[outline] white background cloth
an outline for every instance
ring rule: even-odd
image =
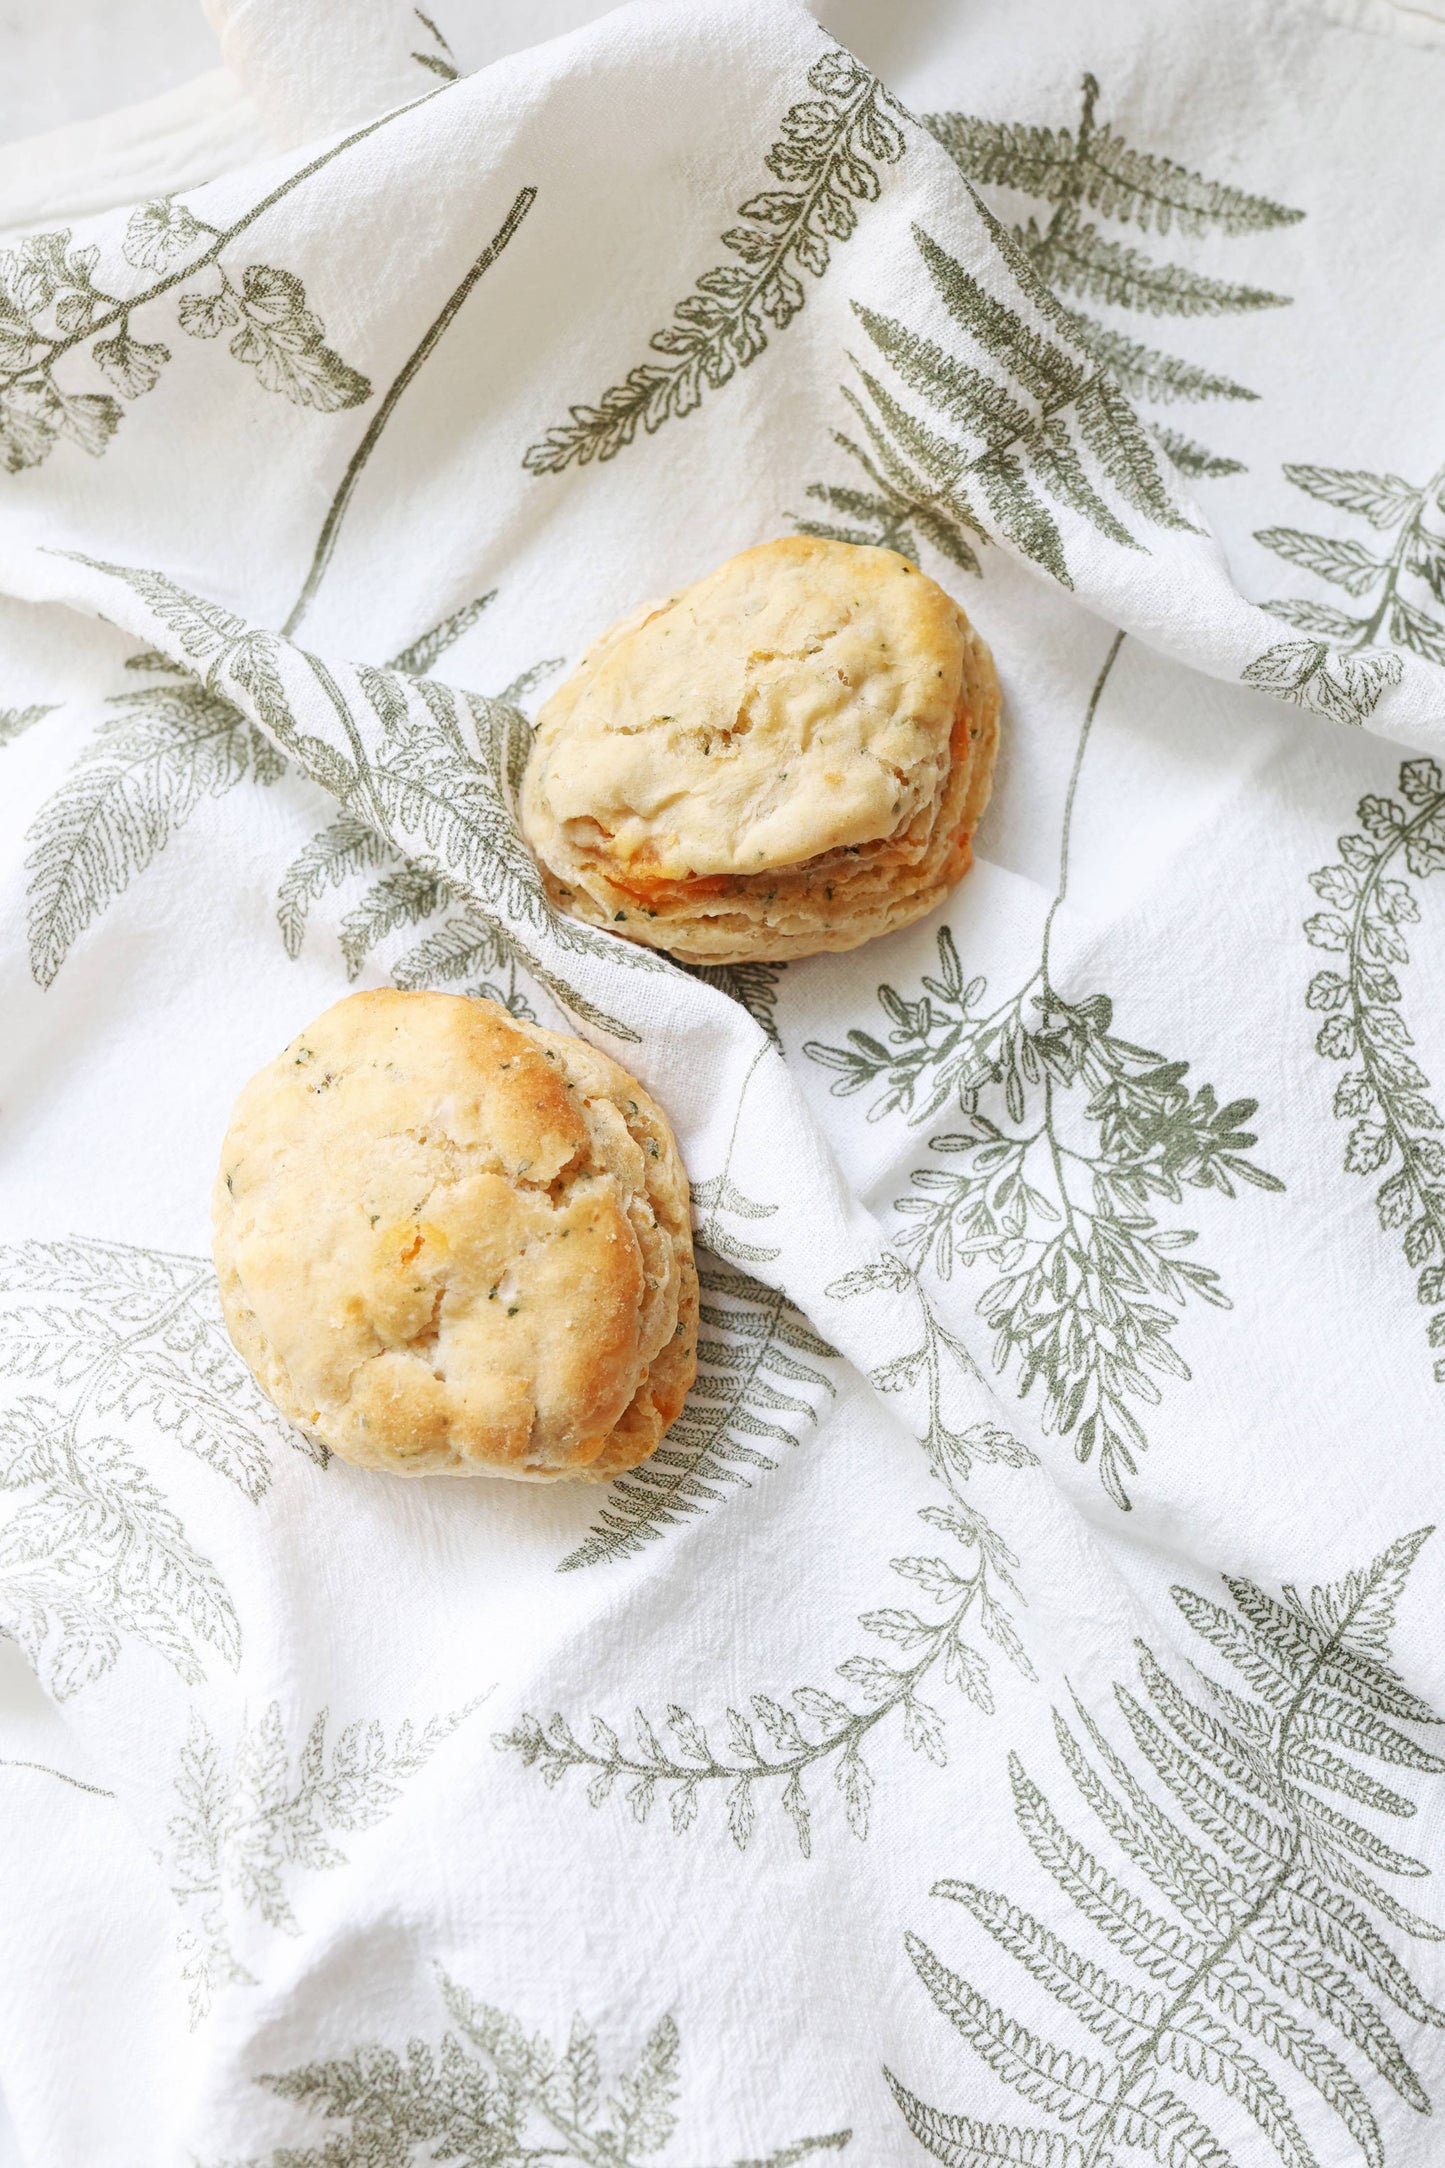
[[[404,792],[373,797],[391,842],[432,854],[456,892],[427,919],[415,901],[363,949],[359,984],[424,970],[413,953],[480,905],[630,1037],[611,1043],[672,1109],[712,1245],[759,1290],[714,1279],[724,1393],[781,1286],[809,1318],[768,1339],[748,1489],[717,1482],[702,1511],[561,1577],[606,1502],[499,1486],[404,1486],[324,1469],[280,1439],[214,1337],[203,1260],[214,1149],[239,1082],[348,984],[343,944],[378,865],[313,900],[297,956],[276,927],[277,886],[338,812],[332,787],[358,738],[377,775],[397,750],[353,665],[384,662],[450,614],[495,591],[435,669],[449,683],[495,693],[585,642],[638,599],[804,519],[877,518],[854,398],[892,444],[861,369],[946,435],[925,384],[888,377],[857,305],[1006,376],[997,351],[967,345],[919,255],[916,223],[998,304],[1049,337],[963,185],[927,135],[885,115],[868,156],[878,200],[802,275],[804,305],[732,379],[609,458],[537,474],[522,455],[620,381],[777,174],[763,162],[825,46],[802,12],[783,5],[637,8],[468,78],[344,152],[220,253],[239,287],[244,265],[279,266],[322,322],[335,367],[280,302],[303,379],[350,397],[328,412],[267,389],[264,369],[186,335],[174,292],[137,313],[133,336],[169,350],[95,464],[74,441],[4,481],[1,497],[7,1405],[42,1406],[39,1435],[157,1492],[132,1586],[8,1431],[8,1619],[28,1644],[50,1703],[6,1710],[13,1899],[0,1921],[0,2074],[23,2159],[60,2165],[269,2159],[346,2127],[258,2082],[313,2060],[442,2035],[436,1968],[561,2046],[575,2009],[598,2031],[608,2076],[675,2019],[682,2063],[678,2135],[636,2160],[762,2159],[829,2132],[869,2164],[921,2157],[878,2067],[963,2117],[1053,2125],[951,2030],[911,1961],[910,1928],[1009,2016],[1077,2053],[1101,2049],[961,1908],[929,1896],[941,1876],[999,1891],[1097,1961],[1127,1969],[1096,1941],[1021,1834],[1010,1754],[1102,1856],[1060,1760],[1051,1711],[1081,1702],[1177,1824],[1179,1802],[1138,1757],[1114,1688],[1138,1684],[1137,1638],[1190,1692],[1190,1661],[1244,1690],[1170,1587],[1229,1605],[1221,1577],[1336,1585],[1438,1515],[1441,1405],[1399,1234],[1332,1113],[1305,923],[1365,796],[1399,796],[1401,759],[1439,752],[1441,667],[1386,629],[1365,653],[1399,658],[1354,732],[1239,683],[1265,650],[1307,637],[1256,606],[1290,596],[1323,607],[1347,598],[1257,533],[1323,531],[1380,550],[1381,524],[1348,513],[1281,471],[1399,475],[1417,490],[1445,456],[1438,355],[1440,178],[1426,155],[1445,71],[1438,33],[1381,6],[824,12],[914,111],[1078,126],[1081,75],[1136,149],[1181,162],[1304,218],[1107,225],[1105,239],[1288,304],[1094,314],[1256,397],[1149,407],[1240,470],[1147,484],[1195,533],[1139,512],[1113,475],[1088,471],[1141,550],[1050,501],[1073,592],[1039,562],[1040,540],[990,531],[980,581],[921,532],[925,569],[945,578],[996,648],[1006,696],[1006,742],[978,866],[933,923],[785,974],[774,991],[780,1059],[722,994],[632,957],[566,946],[465,833],[423,827]],[[1233,1149],[1280,1187],[1166,1182],[1134,1199],[1231,1305],[1127,1298],[1160,1314],[1157,1400],[1134,1401],[1148,1451],[1103,1484],[978,1302],[1018,1256],[912,1277],[917,1209],[976,1160],[978,1116],[1022,1132],[1005,1096],[941,1092],[948,929],[979,1015],[1022,995],[1022,1025],[1046,940],[1054,993],[1131,1051],[1092,1051],[1137,1086],[1149,1047],[1259,1142]],[[224,231],[320,147],[440,78],[411,57],[415,24],[390,10],[235,10],[220,25],[248,105],[208,188],[186,175],[186,202]],[[212,721],[228,749],[191,789],[162,748],[163,849],[116,829],[111,882],[37,929],[34,856],[99,731]],[[438,309],[526,186],[523,221],[412,380],[370,453],[296,647],[236,646],[285,621],[349,458]],[[557,1708],[602,1762],[647,1759],[639,1706],[687,1767],[686,1723],[666,1731],[669,1705],[705,1726],[707,1773],[641,1822],[525,1727]],[[1110,1156],[1099,1106],[1065,1066],[1021,1077],[1078,1209],[1115,1224],[1089,1184]],[[752,1787],[758,1825],[742,1851],[745,1750],[726,1711],[786,1703],[808,1742],[812,1853],[805,1859],[780,1778]],[[1401,1573],[1389,1655],[1411,1691],[1442,1707],[1433,1545]],[[1425,868],[1399,1007],[1427,1078],[1443,1069],[1438,901]],[[1430,2123],[1347,2046],[1391,2163],[1429,2159]],[[936,1635],[954,1570],[983,1575],[996,1631],[946,1662]],[[1439,1871],[1438,1778],[1399,1777],[1418,1813],[1361,1819]],[[1295,2060],[1276,2073],[1321,2162],[1359,2149]],[[1178,2079],[1230,2158],[1261,2158],[1259,2124],[1207,2080]],[[95,277],[109,293],[153,283],[124,219],[97,215]],[[866,1666],[907,1661],[908,1604],[939,1652],[921,1715]],[[882,1072],[934,981],[914,1123]],[[41,1502],[58,1531],[38,1599],[16,1565]],[[513,35],[439,17],[461,66],[479,68]],[[159,571],[232,625],[64,553]],[[461,981],[519,987],[549,1022],[566,1016],[491,954]],[[1437,2002],[1435,1947],[1400,1928],[1392,1944]],[[867,1738],[872,1785],[828,1730],[883,1709]],[[1438,2034],[1406,2029],[1425,2095],[1440,2095]],[[291,765],[270,769],[225,702],[279,740]],[[1024,1261],[1053,1241],[1045,1167]],[[1039,217],[1039,201],[980,179],[1001,215]],[[157,1513],[178,1520],[173,1580],[155,1563]],[[105,379],[72,354],[61,389],[99,396]],[[402,685],[415,741],[433,711]]]

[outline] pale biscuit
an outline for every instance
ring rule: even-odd
[[[896,551],[794,536],[747,550],[666,602],[636,611],[604,635],[542,709],[521,792],[521,819],[554,903],[575,917],[687,958],[722,963],[846,950],[927,914],[969,868],[973,833],[988,800],[998,739],[999,691],[991,655],[953,599]]]
[[[391,1472],[603,1480],[644,1460],[680,1411],[696,1370],[697,1296],[687,1181],[669,1124],[657,1105],[612,1059],[579,1041],[523,1023],[492,1002],[390,989],[354,994],[327,1011],[241,1091],[225,1140],[212,1206],[222,1308],[234,1342],[268,1395],[292,1422],[351,1462]]]

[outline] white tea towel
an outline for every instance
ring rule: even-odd
[[[0,1934],[0,2085],[26,2159],[50,2168],[407,2168],[428,2161],[636,2168],[938,2158],[957,2168],[1428,2162],[1444,2078],[1438,1509],[1445,1295],[1440,872],[1445,865],[1445,399],[1438,384],[1441,44],[1387,36],[1381,11],[1242,0],[899,8],[885,81],[788,0],[647,0],[466,76],[443,17],[356,8],[354,65],[313,16],[252,0],[218,22],[282,151],[258,167],[18,241],[0,259],[0,1060],[0,1612],[56,1713],[0,1725],[0,1792],[17,1831]],[[393,1482],[314,1457],[261,1400],[223,1334],[208,1257],[207,1190],[231,1100],[246,1076],[351,984],[481,991],[615,1052],[671,1111],[693,1183],[704,1276],[703,1377],[661,1455],[605,1492]],[[530,712],[603,625],[750,544],[800,528],[892,544],[951,586],[995,648],[1005,689],[1005,744],[974,872],[932,920],[846,957],[698,973],[550,914],[511,810]]]

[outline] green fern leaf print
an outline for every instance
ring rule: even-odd
[[[576,2015],[562,2047],[527,2029],[516,2017],[484,2001],[437,1969],[438,1992],[452,2025],[435,2047],[416,2037],[400,2052],[375,2044],[259,2079],[271,2095],[326,2119],[328,2131],[323,2150],[282,2147],[269,2157],[273,2168],[410,2168],[448,2158],[483,2168],[527,2168],[542,2161],[577,2164],[577,2168],[658,2168],[678,2129],[682,2093],[682,2043],[677,2022],[666,2014],[649,2030],[631,2067],[618,2072],[603,2098],[602,2051],[597,2031]],[[792,2140],[729,2164],[729,2168],[795,2168],[815,2156],[847,2149],[852,2133],[842,2129]]]
[[[310,838],[282,878],[277,897],[277,916],[288,955],[296,958],[301,950],[309,904],[359,872],[382,869],[381,877],[344,919],[338,933],[349,977],[355,978],[378,943],[402,925],[422,926],[453,901],[450,889],[438,876],[395,856],[372,823],[346,811]],[[449,648],[472,628],[496,595],[494,589],[461,607],[411,643],[386,668],[422,679]]]
[[[986,378],[900,327],[864,317],[865,328],[923,400],[976,441],[972,448],[935,435],[860,369],[864,397],[845,391],[861,423],[861,438],[835,432],[835,441],[863,471],[869,487],[812,484],[808,493],[843,518],[796,520],[802,531],[896,547],[914,558],[925,541],[962,570],[977,571],[984,508],[1014,545],[1062,581],[1069,578],[1062,549],[1031,482],[1121,546],[1143,546],[1094,485],[1080,451],[1096,458],[1127,509],[1164,526],[1182,523],[1154,451],[1190,477],[1228,475],[1243,467],[1170,427],[1145,431],[1127,406],[1254,399],[1247,385],[1134,337],[1115,323],[1065,304],[1059,296],[1155,317],[1213,316],[1285,306],[1287,295],[1216,278],[1107,235],[1086,213],[1160,237],[1249,236],[1294,223],[1304,214],[1132,146],[1098,118],[1099,83],[1086,74],[1077,128],[1002,122],[956,112],[923,116],[971,188],[1007,189],[1047,206],[1047,215],[1008,229],[990,220],[1000,250],[1034,303],[1043,289],[1048,320],[1067,342],[1067,357],[1040,372],[1045,343],[1032,333],[1033,356],[1019,334],[988,348],[1003,370]],[[979,300],[937,250],[931,267],[964,330],[980,336]],[[989,430],[980,462],[977,435]],[[1078,374],[1081,359],[1100,373]]]
[[[79,933],[129,885],[206,794],[221,795],[248,774],[265,783],[284,766],[274,747],[212,683],[197,685],[166,656],[150,652],[130,658],[126,667],[182,678],[181,689],[115,696],[109,704],[135,719],[104,724],[91,748],[35,821],[30,899],[32,972],[48,986]],[[235,322],[234,352],[254,364],[263,381],[306,405],[346,405],[370,392],[324,345],[297,281],[253,266],[244,274],[240,299],[224,280],[220,296],[187,295],[181,302],[183,326],[206,338]],[[515,233],[536,192],[525,189],[393,381],[354,454],[324,522],[302,590],[286,622],[293,632],[315,595],[360,474],[402,395],[479,279]],[[236,652],[241,685],[250,669],[263,723],[286,728],[288,714],[262,640],[235,652],[240,619],[183,595],[171,582],[141,573],[130,581],[177,635],[198,676],[222,654]],[[308,905],[350,872],[397,862],[374,823],[348,809],[304,850],[282,880],[277,916],[289,955],[299,954]],[[204,230],[186,208],[171,200],[134,212],[127,232],[128,261],[162,271],[194,246]],[[495,591],[470,601],[403,651],[392,667],[419,676],[474,624]],[[3,430],[4,294],[0,264],[0,434]],[[354,962],[364,927],[360,918],[349,929],[348,963]],[[348,771],[332,762],[323,778],[335,785]],[[299,177],[319,169],[336,152],[327,152]],[[372,911],[385,918],[385,904],[376,897]],[[367,127],[337,149],[371,132]]]
[[[799,1434],[819,1417],[819,1395],[834,1391],[828,1375],[815,1366],[834,1353],[783,1295],[700,1253],[699,1375],[682,1412],[655,1453],[641,1467],[610,1485],[594,1528],[558,1568],[563,1571],[630,1556],[684,1518],[706,1511],[726,1495],[720,1486],[748,1484],[747,1468],[767,1472],[778,1466],[771,1447],[799,1443]]]
[[[549,932],[556,947],[577,952],[605,945],[610,959],[628,969],[667,969],[649,951],[615,943],[553,912],[515,819],[512,799],[531,735],[525,718],[507,702],[372,665],[336,666],[267,632],[251,631],[233,613],[185,591],[159,572],[82,559],[91,568],[120,580],[167,626],[208,694],[254,708],[270,738],[340,802],[342,811],[381,835],[393,857],[435,878],[493,924],[506,952],[567,1011],[626,1041],[637,1036],[536,956],[506,919]],[[343,747],[301,728],[285,681],[288,668],[302,676],[307,697],[319,697],[341,727]],[[362,728],[373,737],[373,753],[365,752]],[[291,901],[298,904],[304,885],[297,879]]]
[[[49,986],[78,937],[151,861],[207,797],[221,797],[248,776],[263,784],[276,780],[285,764],[272,745],[234,706],[194,683],[169,684],[113,695],[107,704],[111,710],[61,787],[42,806],[28,834],[30,968],[39,986]]]
[[[984,1262],[994,1270],[975,1307],[992,1334],[992,1364],[1026,1398],[1039,1386],[1045,1427],[1072,1438],[1079,1460],[1094,1460],[1109,1496],[1123,1511],[1148,1438],[1141,1415],[1163,1397],[1159,1379],[1191,1375],[1171,1338],[1187,1305],[1230,1306],[1217,1271],[1187,1255],[1198,1233],[1171,1222],[1191,1189],[1234,1199],[1242,1186],[1278,1192],[1284,1185],[1248,1156],[1256,1143],[1254,1098],[1222,1099],[1213,1086],[1186,1083],[1190,1064],[1119,1036],[1113,999],[1101,992],[1065,998],[1051,976],[1049,935],[1067,888],[1074,805],[1094,718],[1122,642],[1115,637],[1091,694],[1075,753],[1061,839],[1059,887],[1045,922],[1039,967],[1016,992],[990,1004],[984,977],[967,974],[950,928],[938,935],[938,968],[909,993],[885,984],[876,993],[884,1021],[877,1030],[851,1029],[844,1044],[805,1042],[804,1055],[830,1071],[835,1096],[870,1095],[869,1120],[902,1115],[911,1127],[927,1126],[955,1106],[964,1121],[929,1139],[936,1162],[912,1171],[912,1189],[894,1202],[903,1225],[894,1244],[911,1269],[927,1264],[945,1281]]]
[[[1257,529],[1255,539],[1275,554],[1365,606],[1358,611],[1300,596],[1266,600],[1261,606],[1308,637],[1271,646],[1243,671],[1243,681],[1352,725],[1366,723],[1384,691],[1401,678],[1401,650],[1445,666],[1445,466],[1418,488],[1392,474],[1286,463],[1285,478],[1315,500],[1363,521],[1382,539],[1377,543],[1285,527]]]
[[[181,1522],[121,1438],[89,1424],[81,1449],[74,1420],[57,1429],[51,1404],[38,1396],[24,1396],[0,1414],[0,1488],[25,1494],[0,1537],[0,1624],[23,1650],[48,1690],[58,1700],[67,1699],[115,1667],[127,1639],[158,1653],[192,1686],[206,1673],[202,1642],[234,1669],[239,1660],[240,1629],[233,1603],[213,1563],[193,1547]]]
[[[999,536],[1066,586],[1073,585],[1060,530],[1046,500],[1064,505],[1120,547],[1143,548],[1120,514],[1132,512],[1149,524],[1188,528],[1154,442],[1107,370],[1078,340],[1073,321],[1044,287],[1016,242],[980,203],[980,208],[1023,305],[1050,325],[1039,330],[1023,309],[993,293],[922,228],[914,227],[914,240],[938,298],[959,335],[992,367],[856,302],[860,325],[900,386],[921,398],[945,428],[923,418],[871,369],[858,363],[859,391],[844,388],[866,443],[866,471],[895,520],[891,531],[916,553],[916,536],[938,537],[944,554],[968,568],[976,568],[978,547]],[[826,531],[818,522],[802,521],[805,531]]]
[[[717,988],[739,1004],[765,1032],[772,1043],[782,1048],[776,1018],[776,1006],[782,980],[787,968],[786,964],[748,961],[733,965],[691,964],[685,966],[691,976]]]
[[[1430,1313],[1426,1328],[1436,1381],[1445,1385],[1445,1149],[1437,1134],[1444,1124],[1403,1012],[1402,970],[1410,961],[1404,928],[1419,921],[1422,909],[1414,886],[1445,869],[1445,780],[1437,763],[1420,757],[1401,765],[1398,799],[1370,794],[1358,803],[1359,830],[1339,837],[1340,860],[1311,874],[1311,884],[1324,907],[1304,922],[1308,942],[1338,961],[1313,973],[1306,994],[1307,1007],[1320,1018],[1315,1050],[1329,1061],[1345,1064],[1333,1093],[1334,1113],[1351,1124],[1344,1154],[1345,1169],[1375,1182],[1375,1212],[1382,1232],[1398,1237],[1421,1305]]]
[[[240,1628],[232,1601],[211,1561],[196,1551],[176,1513],[134,1456],[124,1428],[141,1416],[177,1449],[202,1462],[253,1502],[268,1490],[282,1448],[325,1464],[326,1455],[280,1419],[234,1350],[222,1320],[211,1263],[201,1258],[80,1237],[0,1246],[0,1373],[33,1386],[0,1417],[0,1488],[23,1494],[0,1539],[0,1621],[25,1650],[56,1698],[68,1697],[112,1669],[128,1639],[157,1651],[192,1685],[204,1675],[203,1643],[233,1667],[239,1659]]]
[[[1007,2015],[915,1934],[906,1944],[928,1999],[994,2073],[1045,2120],[1022,2125],[979,2120],[975,2086],[963,2115],[928,2104],[890,2072],[895,2100],[919,2144],[944,2163],[1037,2162],[1083,2168],[1138,2150],[1164,2163],[1223,2168],[1274,2156],[1287,2168],[1314,2168],[1335,2155],[1339,2126],[1371,2168],[1384,2168],[1377,2100],[1383,2086],[1422,2115],[1432,2106],[1396,2026],[1445,2025],[1380,1930],[1438,1942],[1445,1932],[1403,1902],[1388,1882],[1428,1874],[1422,1862],[1392,1845],[1376,1824],[1416,1813],[1395,1772],[1440,1773],[1445,1759],[1415,1735],[1441,1720],[1405,1686],[1389,1660],[1395,1613],[1426,1531],[1419,1530],[1334,1585],[1271,1594],[1244,1578],[1225,1578],[1226,1602],[1177,1586],[1172,1596],[1185,1622],[1223,1664],[1201,1662],[1187,1691],[1141,1641],[1138,1688],[1115,1686],[1124,1744],[1079,1704],[1053,1718],[1060,1759],[1105,1842],[1078,1837],[1015,1755],[1009,1762],[1017,1826],[1054,1901],[1049,1920],[971,1881],[936,1883],[1074,2024],[1062,2043]],[[1081,1949],[1054,1925],[1061,1899],[1089,1928]]]
[[[859,1840],[868,1836],[876,1777],[867,1756],[876,1730],[891,1723],[908,1749],[941,1768],[948,1760],[946,1715],[922,1690],[952,1692],[986,1714],[994,1709],[990,1649],[1030,1679],[1035,1675],[1014,1623],[1016,1555],[965,1496],[965,1484],[977,1463],[1027,1469],[1035,1458],[1011,1434],[987,1422],[954,1428],[945,1416],[946,1374],[977,1376],[970,1358],[936,1318],[915,1273],[892,1252],[829,1289],[841,1301],[876,1290],[904,1291],[917,1302],[921,1342],[873,1373],[872,1384],[883,1394],[922,1384],[929,1422],[921,1443],[942,1495],[919,1510],[924,1525],[948,1538],[948,1555],[906,1555],[890,1561],[909,1598],[862,1614],[857,1624],[890,1652],[853,1654],[836,1667],[841,1689],[803,1684],[784,1697],[757,1691],[708,1726],[677,1702],[657,1721],[636,1709],[630,1743],[600,1714],[592,1714],[583,1737],[560,1711],[543,1720],[525,1712],[493,1741],[556,1786],[575,1771],[585,1779],[587,1804],[599,1809],[619,1790],[635,1821],[645,1822],[660,1802],[678,1836],[694,1827],[703,1797],[721,1798],[728,1832],[740,1851],[752,1840],[760,1805],[775,1807],[789,1821],[803,1857],[812,1856],[815,1800],[807,1787],[829,1771],[845,1825]],[[783,1370],[784,1379],[806,1385],[807,1365]]]
[[[337,1833],[362,1831],[382,1821],[399,1800],[403,1784],[419,1772],[477,1704],[417,1725],[406,1719],[389,1741],[380,1721],[352,1721],[327,1744],[328,1711],[321,1710],[309,1727],[294,1770],[280,1704],[273,1701],[258,1719],[242,1728],[228,1763],[200,1712],[194,1712],[175,1778],[176,1811],[168,1824],[170,1890],[182,1914],[180,1946],[193,2026],[207,2014],[218,1987],[257,1984],[233,1950],[234,1914],[251,1911],[269,1929],[296,1936],[301,1930],[290,1900],[295,1874],[346,1866],[347,1856],[332,1840]]]
[[[538,476],[613,458],[635,440],[639,427],[649,434],[696,409],[706,393],[719,389],[766,350],[769,326],[781,332],[805,304],[804,278],[825,275],[835,247],[856,230],[859,205],[874,201],[881,191],[880,166],[898,162],[904,151],[901,110],[874,77],[849,55],[834,48],[808,69],[809,99],[789,108],[764,162],[776,185],[749,196],[721,241],[736,261],[705,272],[674,312],[674,322],[649,341],[655,358],[637,365],[593,405],[573,405],[568,422],[554,427],[526,450],[523,465]]]

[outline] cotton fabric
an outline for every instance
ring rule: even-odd
[[[47,1697],[0,1730],[13,1885],[0,1915],[0,2088],[27,2163],[419,2162],[526,2155],[642,2163],[927,2157],[1095,2163],[1134,2146],[1197,2161],[1428,2159],[1442,2081],[1439,1737],[1418,1712],[1445,1708],[1439,1516],[1438,1149],[1441,753],[1445,735],[1437,38],[1382,7],[911,7],[827,24],[877,35],[881,81],[788,0],[634,5],[483,67],[403,10],[357,10],[355,37],[254,0],[219,29],[272,153],[148,208],[122,204],[6,261],[0,534],[3,1240],[0,1268],[0,1613]],[[675,1518],[549,1488],[399,1483],[310,1456],[246,1386],[214,1312],[206,1202],[228,1110],[242,1081],[351,984],[486,989],[611,1051],[669,1110],[694,1187],[712,1383],[683,1418]],[[549,917],[509,810],[529,711],[624,610],[807,520],[902,544],[960,598],[997,656],[1006,702],[998,779],[968,880],[931,920],[856,953],[721,985]],[[1165,1881],[1209,1834],[1144,1748],[1170,1684],[1225,1723],[1221,1858],[1257,1910],[1270,1874],[1369,1875],[1397,1901],[1366,1914],[1418,1992],[1336,1950],[1349,1995],[1277,1978],[1274,2045],[1228,2005],[1228,1889],[1207,1876],[1192,1925],[1219,1996],[1197,2020],[1107,1999],[980,1890],[1146,1997],[1159,1986],[1041,1856],[1039,1798],[1136,1901],[1166,1915],[1168,1896],[1087,1803],[1065,1743],[1164,1818]],[[1207,181],[1166,215],[1127,160],[1101,210],[1057,178],[1088,101],[1091,126]],[[1107,246],[1037,284],[1047,225],[1069,201]],[[482,2005],[573,2055],[552,2077]],[[987,461],[1009,400],[1022,409],[1017,469]],[[1369,1835],[1330,1850],[1308,1788]],[[1351,1723],[1289,1667],[1320,1657]],[[592,2034],[613,2108],[585,2105]],[[1026,431],[1053,400],[1069,452]],[[955,123],[1054,131],[1053,150]],[[1204,446],[1173,467],[1155,426]]]

